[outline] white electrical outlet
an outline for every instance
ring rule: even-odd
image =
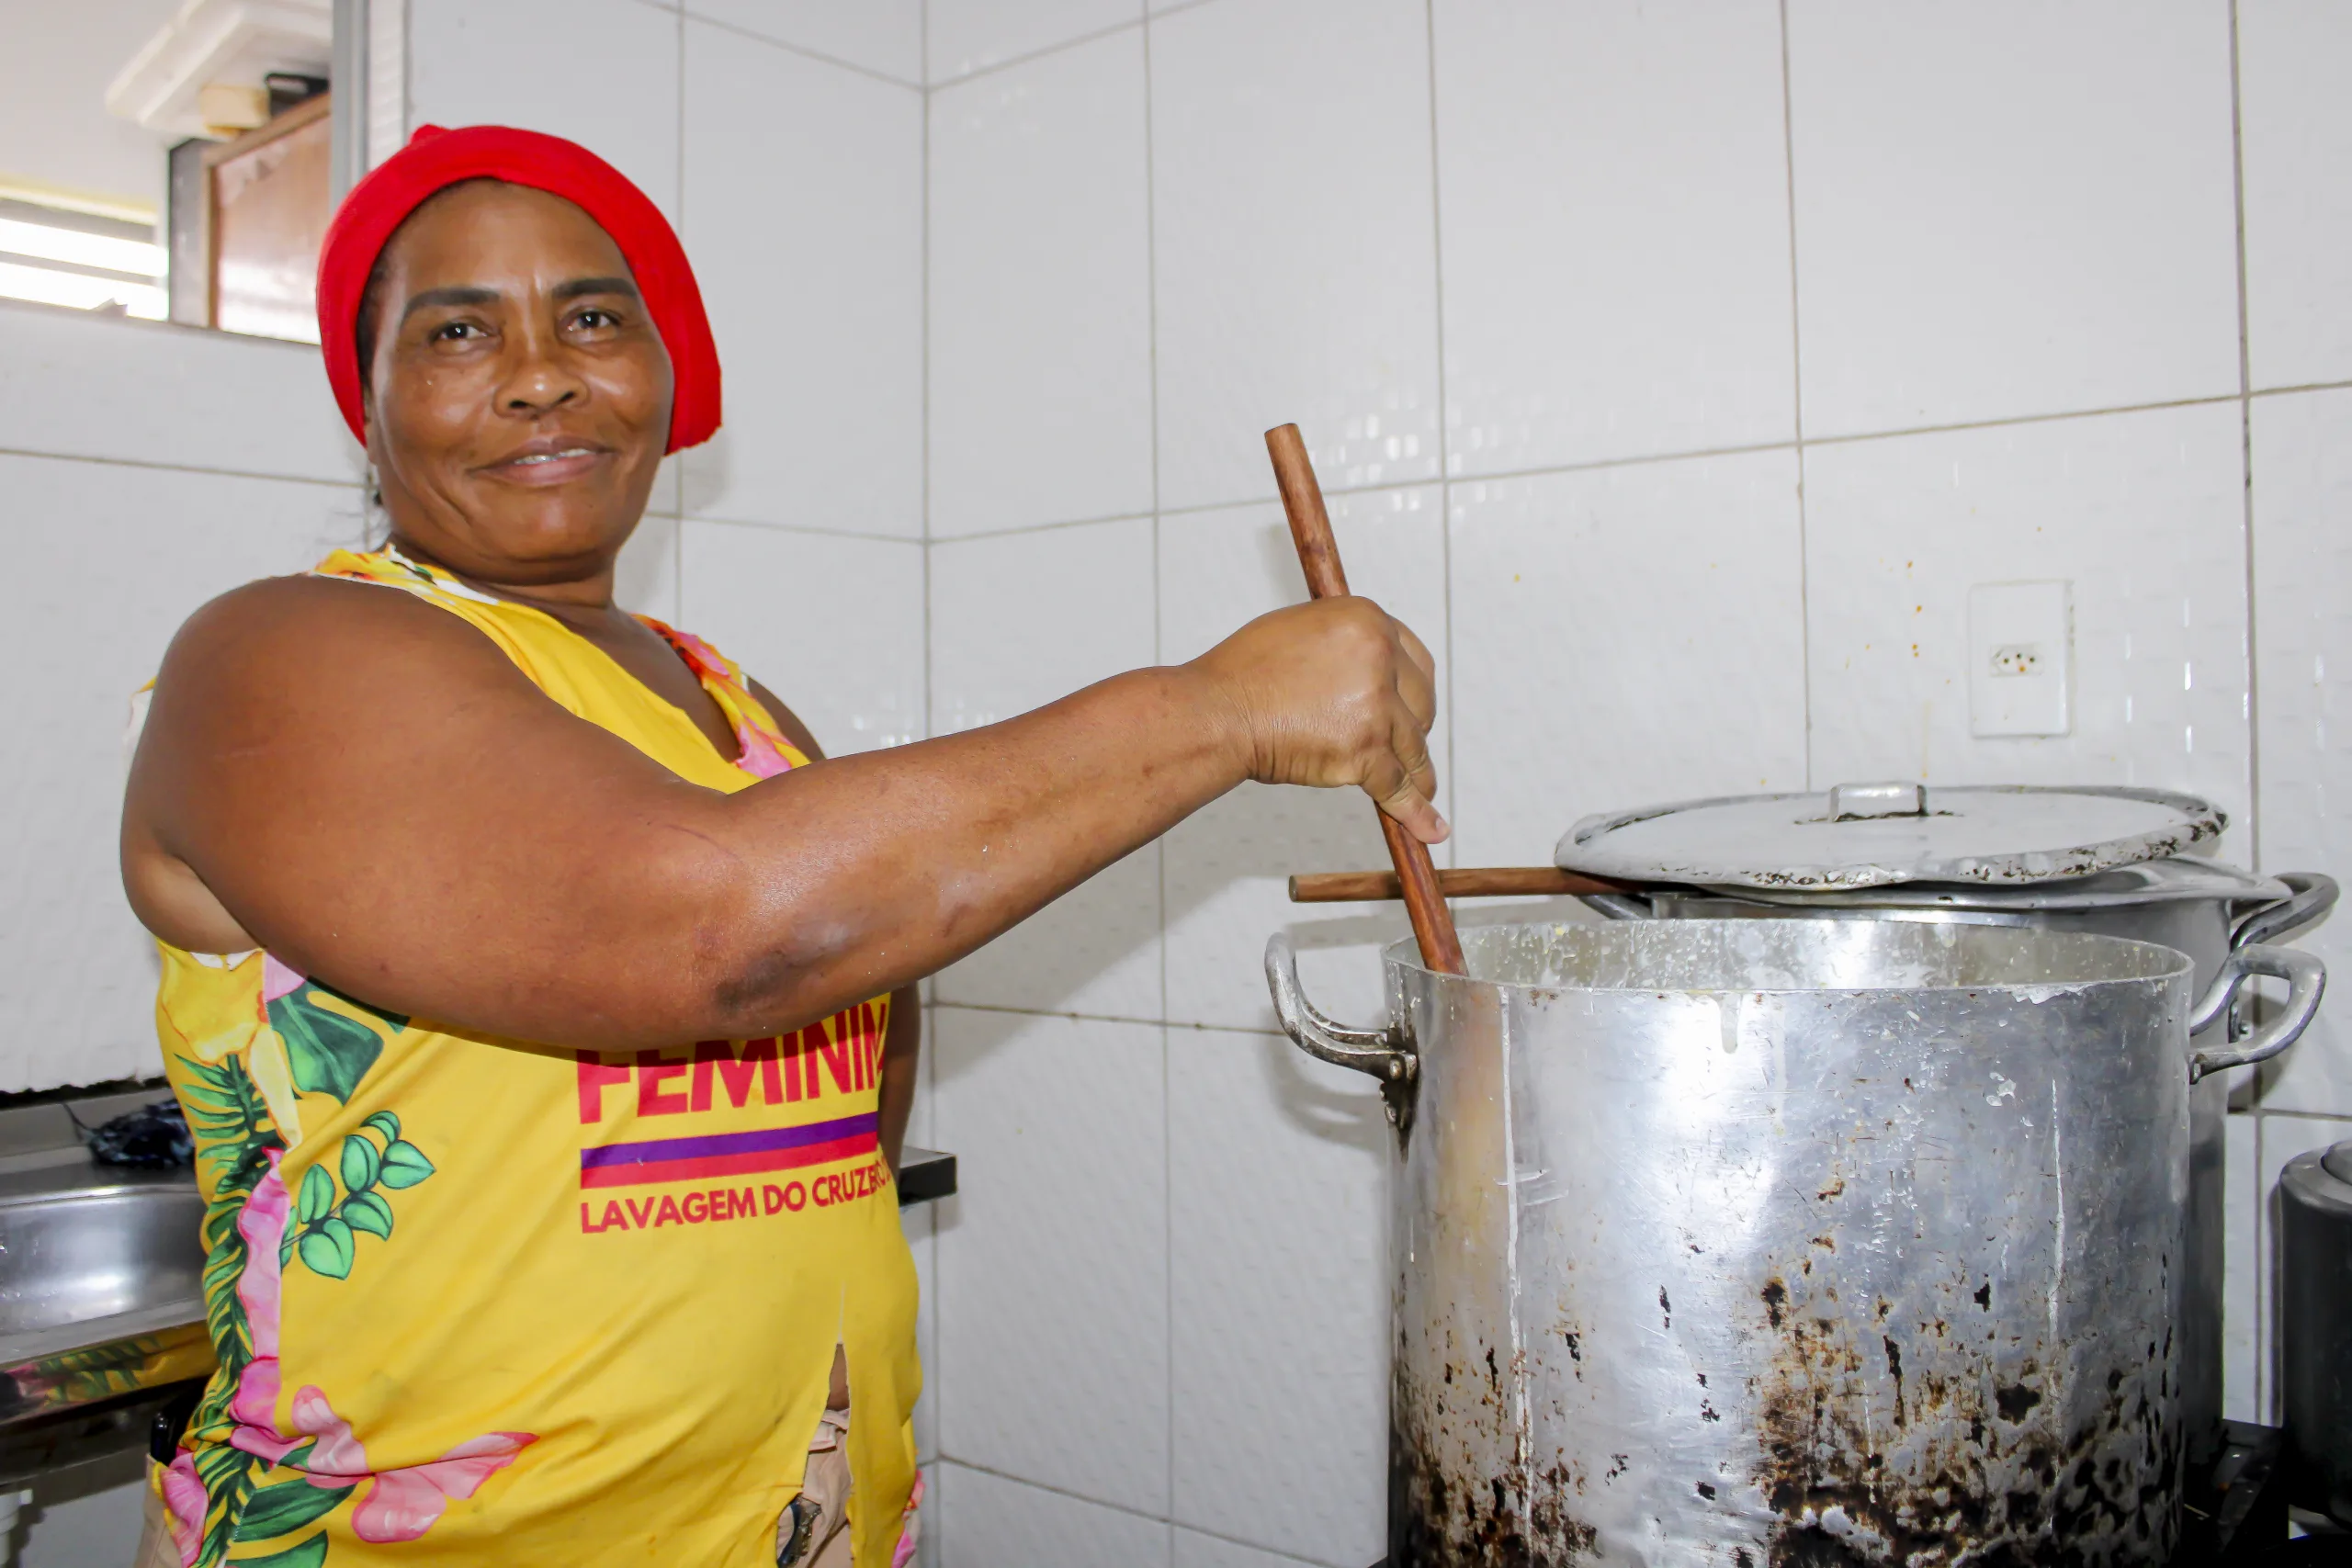
[[[2071,584],[2067,580],[1976,584],[1969,593],[1969,694],[1973,735],[1983,738],[2066,735],[2071,729]]]

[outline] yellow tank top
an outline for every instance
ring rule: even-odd
[[[890,999],[881,996],[789,1036],[612,1055],[500,1040],[386,1011],[289,969],[266,952],[204,956],[164,946],[156,1019],[168,1072],[198,1147],[209,1326],[220,1363],[162,1486],[184,1563],[346,1568],[374,1563],[773,1565],[779,1514],[798,1490],[838,1340],[850,1365],[851,1529],[857,1568],[893,1565],[914,1491],[915,1278],[877,1136],[879,1061]],[[491,598],[398,554],[335,552],[316,571],[410,592],[477,626],[551,699],[691,782],[729,793],[803,762],[731,663],[697,639],[649,621],[684,658],[736,729],[741,757],[723,760],[691,719],[548,615]]]

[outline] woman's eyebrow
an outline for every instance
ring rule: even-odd
[[[423,290],[411,298],[403,309],[403,321],[419,310],[435,307],[482,305],[495,303],[499,298],[497,291],[485,288],[463,286],[447,286]]]
[[[573,279],[557,286],[552,291],[553,298],[560,300],[601,294],[619,295],[633,300],[639,299],[639,292],[632,281],[626,276],[601,276]]]

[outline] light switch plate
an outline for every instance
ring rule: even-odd
[[[1969,689],[1972,734],[1979,738],[2062,736],[2071,731],[2071,582],[2063,580],[1976,584],[1969,594]]]

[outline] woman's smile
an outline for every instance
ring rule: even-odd
[[[542,436],[525,443],[510,455],[481,468],[477,471],[508,483],[532,487],[550,487],[568,483],[594,473],[613,457],[612,449],[600,444],[571,436]]]

